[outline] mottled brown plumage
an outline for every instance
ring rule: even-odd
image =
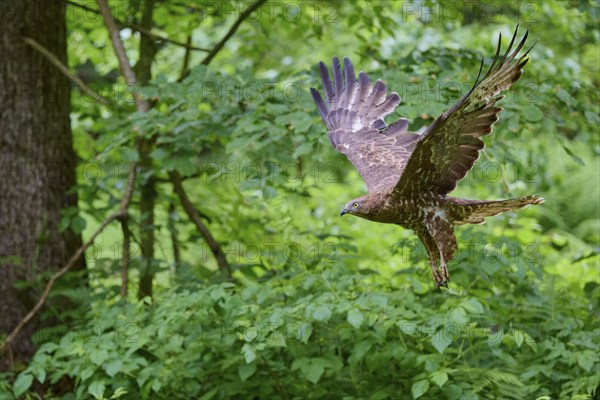
[[[457,248],[453,225],[484,223],[484,218],[506,211],[542,203],[545,199],[533,196],[497,201],[484,201],[455,198],[447,196],[472,167],[484,145],[480,137],[490,134],[501,110],[496,104],[502,97],[498,94],[520,78],[529,50],[517,58],[527,38],[527,32],[512,52],[518,27],[505,54],[500,58],[501,36],[493,63],[481,80],[483,60],[474,87],[449,110],[441,115],[421,135],[408,131],[408,120],[401,118],[387,127],[383,117],[393,112],[400,102],[398,94],[393,92],[388,95],[386,86],[379,79],[373,86],[365,73],[360,72],[357,80],[351,61],[344,57],[344,72],[338,59],[333,59],[332,83],[326,65],[319,63],[325,96],[325,102],[318,91],[311,87],[311,92],[320,113],[329,131],[328,136],[333,147],[347,157],[357,169],[367,185],[368,194],[347,203],[340,214],[351,214],[376,222],[396,224],[414,230],[426,248],[434,279],[438,286],[446,285],[449,280],[447,265]]]

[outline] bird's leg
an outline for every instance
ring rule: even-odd
[[[443,253],[438,247],[436,243],[433,241],[428,244],[433,248],[428,249],[429,259],[433,277],[437,288],[442,287],[448,288],[449,276],[445,258]]]
[[[444,254],[440,254],[441,257],[439,271],[440,269],[441,283],[442,284],[438,284],[438,287],[441,286],[448,288],[448,283],[450,282],[448,270],[446,261],[443,255]]]
[[[431,267],[433,278],[437,287],[443,286],[447,287],[447,284],[442,275],[440,274],[440,270],[436,264],[432,263],[431,262]]]
[[[426,231],[418,231],[418,235],[425,247],[428,257],[428,259],[432,273],[433,279],[437,287],[439,287],[443,284],[444,280],[440,272],[438,264],[440,260],[440,256],[441,254],[435,242],[430,234]]]
[[[428,243],[434,246],[434,248],[427,248],[428,256],[434,282],[436,283],[436,287],[441,287],[444,283],[442,275],[440,274],[439,261],[440,263],[439,252],[437,251],[437,247],[435,247],[435,243]]]
[[[452,247],[447,247],[451,250],[446,252],[444,247],[439,245],[429,231],[425,230],[417,230],[418,235],[425,247],[431,269],[434,282],[438,288],[442,286],[448,288],[449,277],[446,260],[451,258]]]

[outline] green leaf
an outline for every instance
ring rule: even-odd
[[[349,362],[356,363],[363,359],[364,355],[370,350],[373,345],[373,341],[370,339],[365,339],[355,345],[353,349],[352,354],[349,358]]]
[[[247,364],[240,364],[238,368],[238,374],[242,382],[246,380],[256,372],[256,364],[257,363],[254,362]]]
[[[70,224],[71,229],[75,234],[79,234],[85,229],[86,225],[86,221],[82,218],[78,216],[76,216],[71,219]]]
[[[589,372],[590,372],[592,368],[594,365],[594,363],[598,361],[598,356],[594,352],[590,350],[585,350],[587,351],[579,352],[577,354],[577,362],[580,367]]]
[[[559,88],[557,92],[557,97],[561,100],[566,104],[569,105],[573,105],[577,103],[577,102],[568,92],[561,88]]]
[[[45,354],[53,352],[60,347],[55,343],[47,342],[48,343],[44,343],[37,351],[36,355],[39,354]]]
[[[263,195],[265,199],[272,199],[276,197],[277,196],[277,192],[276,189],[271,186],[265,186],[263,189]]]
[[[111,362],[106,364],[104,368],[106,372],[110,377],[114,377],[117,373],[121,371],[123,364],[124,363],[120,360],[115,360]]]
[[[106,350],[102,349],[95,349],[91,352],[90,356],[90,360],[95,364],[99,366],[100,365],[104,363],[108,358],[108,354]]]
[[[218,387],[204,394],[199,400],[209,400],[215,397],[216,394],[220,391],[220,387]]]
[[[417,325],[415,322],[411,321],[403,320],[401,320],[396,323],[402,332],[403,333],[411,336],[417,333]]]
[[[126,147],[122,147],[120,150],[122,160],[126,162],[136,162],[139,160],[139,156],[137,150],[132,148]]]
[[[459,325],[455,328],[461,328],[459,327],[465,324],[469,321],[469,319],[465,311],[466,310],[461,307],[459,307],[455,309],[450,313],[450,318],[451,320],[454,324]],[[451,334],[453,333],[455,332],[451,332]]]
[[[26,373],[21,373],[13,383],[13,393],[17,398],[27,391],[30,387],[33,381],[33,375]]]
[[[454,384],[450,384],[445,386],[442,390],[443,392],[449,400],[457,400],[461,398],[462,394],[462,388],[459,386]]]
[[[149,154],[152,159],[159,161],[164,159],[168,157],[169,155],[169,153],[163,148],[160,147],[155,149]]]
[[[80,377],[83,382],[93,375],[96,369],[96,367],[88,367],[81,372]]]
[[[298,369],[302,369],[303,367],[309,363],[309,359],[305,357],[301,357],[296,359],[292,362],[291,368],[293,372],[294,371]]]
[[[599,114],[592,111],[587,110],[583,113],[590,124],[596,125],[600,124],[600,116]]]
[[[68,229],[71,224],[71,217],[67,215],[63,215],[60,220],[59,225],[59,232],[61,233]]]
[[[309,381],[313,383],[317,383],[322,375],[326,367],[331,367],[331,363],[330,360],[323,358],[315,358],[309,359],[305,357],[302,357],[295,360],[294,361],[291,366],[291,369],[294,370],[300,369],[303,374]]]
[[[442,371],[438,371],[436,372],[435,372],[431,375],[430,380],[440,388],[448,381],[448,374]]]
[[[484,308],[482,304],[476,299],[472,298],[469,299],[464,301],[459,305],[463,308],[469,313],[480,314],[484,312]]]
[[[354,309],[349,310],[347,314],[347,320],[353,327],[358,329],[362,324],[364,320],[363,314],[356,308],[352,308]]]
[[[36,379],[41,383],[43,383],[45,381],[46,375],[46,371],[42,366],[36,365],[32,367],[32,372]]]
[[[110,398],[111,400],[120,398],[121,397],[128,393],[128,392],[125,388],[121,387],[118,387],[111,396]]]
[[[296,333],[296,339],[306,344],[308,341],[313,331],[312,325],[309,323],[305,322],[301,324]]]
[[[436,349],[441,355],[448,346],[452,343],[451,334],[450,332],[444,329],[442,329],[431,336],[430,342]]]
[[[173,129],[173,133],[175,134],[179,134],[187,129],[191,127],[195,127],[196,126],[201,125],[202,121],[187,121],[178,126]]]
[[[313,143],[309,142],[305,142],[298,146],[297,146],[293,153],[292,158],[297,158],[303,155],[308,154],[313,151]]]
[[[537,352],[537,345],[535,341],[528,333],[524,333],[525,339],[525,343],[533,350],[531,351]]]
[[[430,385],[428,380],[424,379],[416,382],[412,385],[411,390],[413,398],[413,399],[417,399],[419,398],[426,393],[429,389]]]
[[[331,314],[331,311],[329,307],[322,305],[318,305],[314,310],[312,314],[312,316],[315,320],[320,321],[326,321],[330,318]]]
[[[268,338],[268,346],[271,347],[287,347],[287,341],[286,343],[285,333],[281,332],[274,331]]]
[[[266,112],[270,114],[279,115],[289,111],[289,105],[285,104],[280,104],[272,103],[268,102],[270,103],[266,103]]]
[[[330,366],[329,360],[322,358],[314,358],[310,359],[308,363],[304,365],[301,369],[307,379],[315,385],[320,379],[326,367]]]
[[[561,144],[566,153],[579,165],[581,166],[585,166],[585,163],[581,157],[580,157],[576,154],[567,146],[563,143],[561,141]]]
[[[247,343],[242,346],[242,350],[241,351],[244,357],[247,364],[251,363],[252,362],[256,359],[256,355],[255,350],[253,346]]]
[[[520,348],[523,343],[525,339],[525,337],[524,333],[520,331],[515,329],[513,332],[514,340],[518,348]]]
[[[98,380],[92,382],[88,388],[88,392],[97,399],[102,399],[105,389],[105,385],[104,381]]]
[[[542,112],[537,106],[533,105],[528,105],[524,110],[523,114],[528,121],[535,122],[540,121],[543,117],[544,114]]]
[[[308,130],[312,123],[311,115],[305,112],[295,112],[288,115],[287,117],[292,126],[296,132],[304,132]]]
[[[193,174],[196,170],[195,166],[192,160],[188,157],[177,157],[172,160],[172,164],[173,168],[179,172],[183,176],[188,176]]]

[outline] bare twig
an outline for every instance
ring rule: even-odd
[[[186,49],[184,56],[181,73],[180,72],[180,77],[177,82],[181,82],[189,73],[189,64],[191,53],[189,49]],[[192,36],[190,33],[187,38],[187,43],[191,43]]]
[[[106,26],[117,57],[118,58],[121,71],[127,82],[134,85],[138,83],[134,72],[130,64],[124,48],[123,44],[119,35],[119,30],[112,15],[107,3],[107,0],[97,0],[98,5]],[[136,95],[136,107],[139,112],[146,112],[150,109],[150,105],[148,101]]]
[[[107,3],[107,0],[96,0],[109,33],[110,38],[120,65],[121,71],[128,83],[137,84],[137,79],[128,59],[122,42],[119,34],[119,30],[113,18]]]
[[[218,53],[223,47],[227,41],[231,38],[236,31],[244,20],[250,16],[250,14],[260,7],[267,0],[258,0],[243,11],[229,30],[221,40],[213,46],[208,55],[204,59],[201,63],[203,65],[208,65],[210,62]]]
[[[68,78],[72,81],[86,94],[90,96],[95,100],[104,105],[115,105],[110,100],[98,94],[88,87],[75,73],[71,72],[67,66],[65,65],[52,53],[35,40],[28,37],[23,37],[24,42],[36,50],[55,66]]]
[[[6,340],[0,348],[0,354],[3,354],[28,322],[36,315],[47,300],[52,289],[56,281],[68,272],[75,264],[89,246],[92,245],[97,236],[112,222],[125,216],[133,195],[136,173],[136,167],[134,164],[131,171],[128,184],[123,198],[117,211],[106,218],[91,236],[73,255],[63,267],[51,276],[41,296],[36,304],[24,318],[20,320],[18,324],[8,336]]]
[[[200,233],[208,245],[211,251],[215,257],[220,270],[224,273],[230,275],[230,267],[222,250],[219,243],[217,242],[201,219],[200,214],[193,205],[183,187],[181,179],[181,175],[178,172],[174,171],[169,174],[175,192],[178,196],[185,211]]]
[[[128,289],[128,274],[130,259],[130,252],[131,232],[129,228],[129,218],[126,212],[125,215],[122,215],[119,220],[120,220],[123,236],[123,243],[121,265],[121,283],[120,294],[123,301],[126,301],[127,297]]]
[[[160,40],[171,43],[175,45],[183,47],[190,50],[207,52],[210,50],[208,49],[194,46],[189,43],[184,43],[170,38],[166,36],[161,35],[154,33],[147,29],[137,24],[130,23],[119,20],[115,18],[115,23],[119,26],[129,28],[142,34],[157,40]],[[68,1],[67,4],[96,14],[102,14],[97,10],[89,7],[83,4]]]
[[[173,218],[173,215],[175,211],[175,206],[173,202],[170,202],[169,207],[169,216],[167,225],[170,233],[173,252],[174,264],[176,269],[181,263],[181,259],[179,245],[177,238],[177,232]]]

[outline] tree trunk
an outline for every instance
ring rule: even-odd
[[[150,154],[154,147],[154,138],[141,138],[138,143],[138,150],[140,157],[141,176],[150,171],[141,187],[140,194],[140,233],[141,255],[140,276],[138,298],[151,297],[153,292],[154,264],[154,247],[155,243],[154,212],[156,197],[156,184],[155,179],[151,172],[153,168]],[[140,41],[140,54],[136,69],[136,74],[139,86],[146,86],[151,79],[151,69],[155,54],[155,46],[152,38],[142,34]],[[152,16],[154,8],[154,0],[145,0],[142,13],[141,27],[151,30],[153,25]]]
[[[75,184],[75,169],[76,159],[72,144],[69,116],[70,108],[70,85],[68,80],[40,54],[23,42],[22,37],[27,36],[37,41],[66,64],[66,40],[65,1],[20,0],[2,3],[0,17],[2,21],[0,55],[0,171],[0,332],[7,333],[29,311],[39,296],[37,288],[45,282],[39,275],[47,276],[49,271],[58,269],[81,244],[81,237],[69,231],[59,233],[60,209],[77,206],[77,196],[66,192]],[[0,360],[0,369],[8,369],[17,362],[26,362],[34,351],[31,334],[40,327],[39,317],[26,328]],[[27,288],[15,284],[19,281],[27,281]],[[78,267],[85,265],[82,259]]]

